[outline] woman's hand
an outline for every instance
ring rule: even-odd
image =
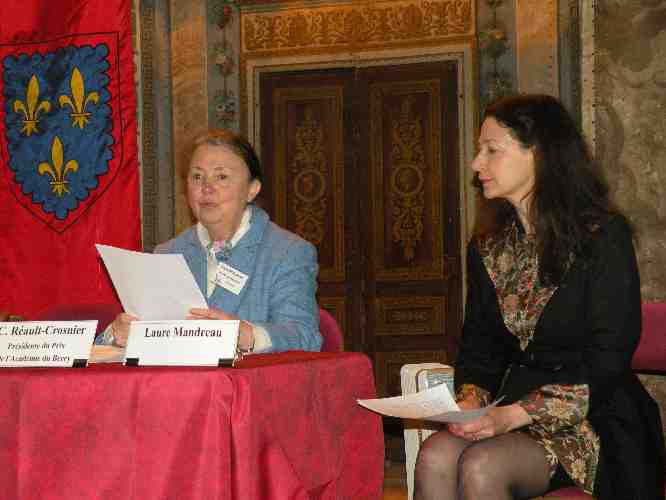
[[[205,320],[239,320],[237,316],[231,315],[221,310],[213,308],[209,309],[197,308],[192,308],[186,319]],[[239,329],[238,348],[242,351],[251,351],[254,347],[254,333],[251,324],[240,319]]]
[[[451,433],[465,439],[476,441],[505,433],[531,423],[531,418],[523,408],[515,403],[507,406],[497,406],[492,408],[483,416],[470,422],[455,424],[449,424],[448,428]],[[468,409],[462,407],[459,403],[462,409]]]
[[[138,320],[138,318],[128,313],[120,313],[110,325],[113,336],[113,344],[122,347],[126,346],[130,328],[130,323],[133,321]]]
[[[470,395],[461,400],[457,401],[458,406],[460,410],[471,410],[480,408],[481,406],[480,402],[477,397],[473,395]],[[472,439],[466,432],[465,424],[451,423],[447,425],[449,432],[459,437],[466,439]]]

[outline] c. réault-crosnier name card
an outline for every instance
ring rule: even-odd
[[[84,321],[46,321],[24,322],[0,322],[0,367],[79,367],[86,366],[90,354],[91,348],[97,325],[97,320]]]
[[[239,320],[181,320],[177,321],[132,321],[125,356],[125,365],[198,366],[213,366],[230,365],[235,357],[239,330]]]

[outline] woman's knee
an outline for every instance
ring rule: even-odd
[[[487,498],[483,495],[493,491],[497,494],[496,498],[505,498],[512,492],[519,492],[533,496],[537,496],[547,488],[549,477],[547,467],[544,467],[545,459],[541,460],[543,453],[539,445],[526,436],[508,434],[480,442],[469,447],[461,454],[457,470],[459,485],[464,492],[472,498]],[[518,455],[523,460],[515,460]]]
[[[492,466],[491,459],[487,450],[481,446],[471,446],[462,453],[458,461],[458,474],[462,481],[469,483],[476,483],[487,478]]]
[[[456,466],[460,454],[464,447],[460,446],[459,439],[445,431],[441,431],[434,434],[424,441],[420,448],[416,463],[416,470],[434,470],[442,472],[448,468]]]

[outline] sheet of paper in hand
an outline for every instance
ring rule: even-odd
[[[182,254],[154,254],[130,251],[110,246],[97,244],[96,246],[105,264],[125,311],[143,320],[184,320],[191,308],[208,308],[206,301],[197,284]]]
[[[432,388],[411,394],[396,397],[358,400],[359,404],[371,410],[381,414],[400,418],[455,423],[471,421],[485,414],[488,410],[499,402],[498,400],[488,406],[474,410],[460,410],[445,383]]]
[[[148,365],[177,366],[229,366],[233,362],[236,352],[240,322],[236,320],[184,320],[180,321],[135,321],[131,323],[128,341],[125,351],[125,364],[129,366]]]
[[[0,366],[7,367],[86,367],[97,325],[97,319],[87,321],[45,321],[23,322],[0,322]]]

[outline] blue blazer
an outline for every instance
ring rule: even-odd
[[[207,300],[209,307],[219,309],[265,329],[272,341],[271,352],[294,350],[320,351],[322,338],[319,332],[319,309],[316,299],[318,265],[316,250],[312,244],[271,222],[266,212],[257,206],[252,206],[253,211],[250,228],[234,247],[226,264],[247,275],[248,279],[238,296],[218,285]],[[203,295],[207,296],[207,254],[197,235],[196,227],[191,227],[175,238],[157,246],[154,253],[179,253],[183,255]]]

